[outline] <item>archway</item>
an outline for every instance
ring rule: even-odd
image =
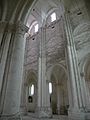
[[[30,71],[27,77],[27,83],[26,96],[26,102],[27,106],[26,104],[27,110],[29,112],[35,112],[36,105],[37,99],[37,95],[36,90],[37,92],[37,86],[36,79],[37,79],[36,75],[34,71]]]
[[[68,101],[68,94],[67,90],[68,92],[67,87],[67,76],[66,72],[62,66],[56,65],[52,68],[50,79],[51,84],[52,82],[52,93],[50,95],[50,104],[52,109],[52,113],[55,114],[61,114],[66,115],[67,114],[69,102]]]

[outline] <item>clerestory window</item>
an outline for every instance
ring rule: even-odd
[[[38,32],[38,24],[36,24],[35,27],[35,33]]]
[[[56,13],[55,12],[51,14],[51,22],[55,21],[56,19]]]

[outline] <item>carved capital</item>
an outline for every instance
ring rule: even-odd
[[[4,22],[0,22],[0,32],[6,32],[10,33],[23,34],[24,35],[27,31],[28,33],[28,29],[30,29],[21,22],[18,22],[14,24],[12,23]]]
[[[14,24],[15,28],[17,34],[23,34],[23,35],[28,32],[28,30],[29,28],[21,22],[18,22]]]

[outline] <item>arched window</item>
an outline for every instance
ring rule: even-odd
[[[31,95],[34,95],[34,85],[32,83],[31,90]]]
[[[39,28],[39,25],[37,21],[34,21],[29,28],[29,31],[28,32],[31,36],[37,33]]]
[[[55,21],[56,19],[56,13],[55,12],[51,14],[51,22]]]
[[[34,85],[33,83],[30,87],[29,85],[29,96],[33,96],[34,94]]]
[[[52,94],[52,83],[50,81],[49,86],[49,93]]]
[[[36,24],[35,27],[35,33],[38,32],[38,24]]]

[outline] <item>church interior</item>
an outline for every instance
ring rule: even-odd
[[[14,0],[1,0],[0,3],[0,120],[90,120],[90,0]]]

